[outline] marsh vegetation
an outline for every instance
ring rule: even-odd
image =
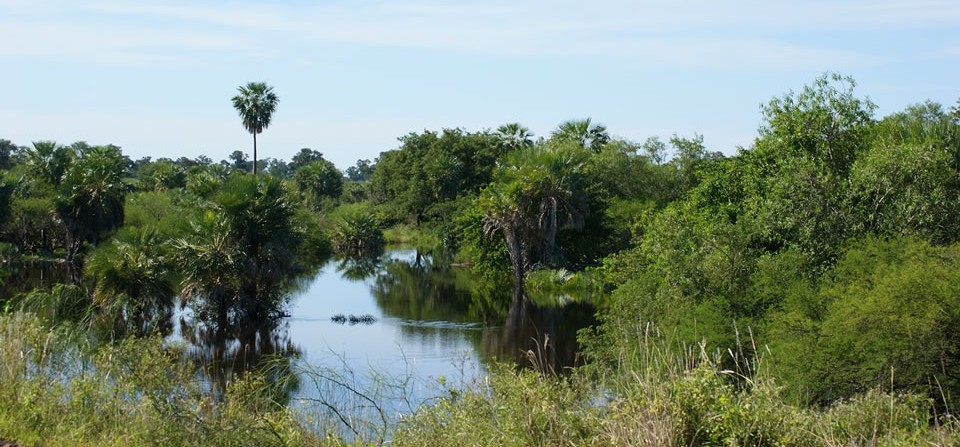
[[[288,162],[237,153],[218,164],[207,158],[128,160],[119,147],[39,141],[24,147],[0,141],[0,255],[4,262],[0,322],[0,400],[0,438],[26,445],[325,445],[390,443],[401,445],[957,445],[960,435],[955,419],[960,376],[960,110],[927,101],[881,118],[847,77],[829,74],[762,107],[763,123],[753,144],[729,155],[707,149],[700,135],[633,142],[617,138],[589,118],[561,123],[551,135],[537,139],[517,122],[492,130],[447,129],[409,134],[374,161],[360,160],[343,175],[320,152],[304,148]],[[245,128],[255,136],[269,123],[247,118],[238,104]]]

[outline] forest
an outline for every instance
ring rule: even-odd
[[[0,139],[0,400],[0,439],[24,445],[605,445],[958,445],[960,433],[955,417],[960,390],[960,106],[923,101],[886,116],[876,117],[877,105],[858,93],[854,79],[830,72],[761,106],[761,125],[752,144],[726,153],[709,149],[699,133],[629,142],[588,117],[560,123],[550,135],[535,136],[519,122],[473,132],[462,128],[416,131],[400,137],[397,147],[341,171],[319,151],[303,147],[290,161],[257,157],[256,135],[266,133],[278,98],[262,82],[242,86],[232,103],[254,139],[253,160],[239,149],[221,162],[199,157],[129,159],[118,146],[38,140],[27,145]],[[575,365],[556,365],[532,352],[527,363],[491,365],[486,379],[464,387],[450,385],[435,400],[370,435],[339,411],[332,425],[305,418],[284,397],[284,362],[237,373],[217,392],[195,382],[195,366],[164,339],[173,306],[188,307],[211,327],[233,328],[245,321],[283,320],[287,296],[302,276],[333,256],[359,263],[396,243],[452,257],[453,264],[476,275],[486,288],[512,289],[515,303],[547,292],[591,299],[598,323],[576,334],[581,347]],[[61,265],[63,278],[32,289],[19,279],[22,265]]]

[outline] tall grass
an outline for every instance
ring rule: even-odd
[[[440,402],[403,421],[394,440],[396,445],[568,445],[681,446],[762,446],[959,445],[960,432],[951,418],[936,419],[932,413],[933,403],[924,396],[875,391],[825,408],[798,407],[785,403],[775,379],[765,372],[762,353],[748,341],[743,348],[756,350],[746,357],[744,352],[708,353],[704,345],[678,348],[670,336],[660,333],[653,326],[639,323],[620,334],[635,337],[636,343],[623,343],[613,362],[596,361],[566,377],[502,367],[468,389],[452,390]]]
[[[256,374],[233,381],[222,401],[216,401],[197,379],[192,366],[185,362],[179,349],[167,346],[159,338],[129,339],[101,347],[86,349],[65,341],[72,338],[61,329],[47,329],[30,315],[17,313],[0,316],[0,403],[0,438],[26,446],[125,446],[148,445],[177,446],[269,446],[320,445],[337,439],[325,439],[302,427],[295,414],[271,398],[270,386]]]
[[[951,417],[932,414],[932,402],[924,396],[873,391],[825,408],[798,407],[785,403],[775,379],[765,371],[763,350],[745,340],[741,352],[708,352],[704,344],[683,348],[651,325],[639,323],[619,333],[637,340],[605,360],[598,358],[571,373],[557,374],[532,355],[535,369],[495,364],[485,376],[467,385],[445,386],[437,401],[417,408],[410,404],[400,419],[384,402],[406,395],[409,375],[377,381],[375,388],[361,387],[353,371],[334,368],[292,371],[289,363],[277,362],[284,370],[250,373],[231,381],[224,396],[214,396],[199,380],[193,365],[185,361],[182,350],[157,338],[131,338],[101,346],[83,343],[83,334],[44,326],[37,317],[24,313],[0,314],[0,439],[26,446],[126,446],[130,445],[197,446],[405,445],[448,446],[492,445],[753,446],[799,446],[912,445],[943,446],[960,444],[960,431]],[[293,409],[282,402],[283,374],[293,373],[320,392]]]

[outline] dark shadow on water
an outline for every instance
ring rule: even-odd
[[[577,336],[579,330],[595,324],[595,309],[593,305],[581,302],[570,302],[560,306],[542,306],[534,303],[522,289],[515,287],[509,309],[502,327],[488,329],[484,332],[483,349],[489,356],[499,361],[513,362],[522,367],[531,367],[541,372],[563,374],[571,368],[582,363]]]
[[[49,288],[56,284],[68,283],[68,277],[65,263],[54,261],[38,261],[34,262],[19,262],[6,265],[2,283],[0,283],[0,304],[21,294],[28,292],[36,288]]]

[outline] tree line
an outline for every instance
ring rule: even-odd
[[[202,311],[222,318],[281,314],[282,290],[329,251],[356,258],[377,253],[389,237],[429,242],[492,281],[533,287],[539,271],[571,271],[556,286],[582,287],[605,293],[598,326],[583,338],[593,362],[623,362],[621,353],[640,342],[637,321],[646,321],[673,332],[678,346],[705,342],[703,350],[741,354],[747,335],[770,352],[767,363],[785,383],[785,393],[799,403],[828,403],[876,388],[925,393],[946,408],[960,389],[960,356],[955,339],[960,326],[957,245],[960,235],[960,109],[926,101],[879,119],[875,104],[856,93],[853,79],[829,73],[800,90],[773,99],[762,108],[763,122],[753,143],[730,156],[707,149],[701,135],[635,142],[612,136],[604,126],[585,118],[561,123],[549,135],[538,137],[518,122],[480,131],[460,129],[427,130],[402,136],[397,147],[341,172],[317,151],[302,148],[290,161],[248,159],[240,150],[218,164],[205,157],[130,161],[116,146],[62,145],[41,141],[22,148],[3,140],[0,151],[3,185],[0,189],[0,230],[5,256],[45,256],[65,259],[74,282],[89,281],[98,301],[122,300],[135,307],[158,296],[176,294]],[[243,117],[243,126],[256,137],[270,119]],[[743,354],[756,360],[765,349]]]

